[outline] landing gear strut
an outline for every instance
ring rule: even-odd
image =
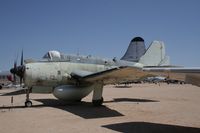
[[[31,89],[28,88],[26,91],[26,96],[25,107],[31,107],[32,106],[32,102],[30,100],[29,96]]]
[[[93,92],[93,97],[92,102],[94,106],[101,106],[103,103],[103,99],[102,95],[103,91],[103,83],[98,83],[100,84],[96,84],[96,85]]]

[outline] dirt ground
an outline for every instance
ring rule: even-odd
[[[117,86],[105,86],[103,94],[104,98],[104,103],[102,107],[93,107],[91,103],[92,94],[83,99],[81,103],[65,103],[56,99],[52,94],[31,94],[31,98],[34,106],[30,108],[24,108],[25,94],[14,96],[13,106],[11,103],[11,96],[1,96],[9,92],[13,89],[9,89],[0,90],[0,133],[62,133],[70,132],[75,133],[80,132],[84,133],[119,132],[142,133],[150,132],[151,133],[162,132],[166,133],[177,132],[184,133],[182,132],[191,133],[200,133],[200,87],[189,85],[177,85],[173,84],[169,85],[165,84],[156,85],[152,84],[135,84],[129,87]]]

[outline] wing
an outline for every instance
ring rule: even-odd
[[[145,77],[156,76],[162,76],[167,77],[171,79],[175,79],[179,80],[187,82],[185,83],[190,83],[195,85],[200,86],[200,68],[195,68],[169,67],[147,67],[143,68],[126,66],[120,66],[122,67],[118,67],[103,71],[95,73],[89,74],[83,75],[85,74],[72,73],[72,77],[73,77],[77,80],[83,82],[96,82],[100,81],[104,83],[105,84],[110,84],[117,83],[125,81],[141,80],[145,78]]]
[[[105,84],[109,84],[118,83],[122,81],[126,81],[138,79],[147,75],[148,73],[149,72],[145,72],[140,68],[136,67],[132,67],[122,66],[121,67],[117,67],[107,70],[95,73],[94,73],[87,75],[84,76],[78,75],[75,73],[72,74],[72,78],[73,77],[78,80],[84,82],[94,82],[101,81]]]

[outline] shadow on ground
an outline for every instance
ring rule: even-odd
[[[73,114],[81,117],[87,119],[99,118],[114,117],[124,116],[124,115],[115,110],[113,110],[105,106],[94,107],[92,104],[93,103],[85,102],[68,102],[60,101],[56,99],[35,99],[33,100],[43,103],[41,104],[34,105],[30,108],[38,108],[47,107],[51,107],[59,109],[66,111],[67,111]],[[3,106],[5,107],[0,107],[0,109],[11,109],[26,108],[23,106]]]
[[[156,100],[145,99],[141,99],[131,98],[116,98],[110,101],[106,101],[103,103],[107,103],[118,102],[134,102],[138,103],[143,102],[160,102]]]
[[[127,133],[200,133],[200,128],[191,127],[187,127],[174,125],[158,124],[156,123],[140,122],[129,122],[125,123],[122,123],[106,125],[102,126],[102,127],[110,129],[115,131]]]
[[[118,85],[114,87],[117,88],[131,88],[133,86],[125,85],[121,86],[123,85]]]

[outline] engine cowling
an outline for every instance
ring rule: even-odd
[[[53,95],[57,98],[61,100],[70,100],[68,101],[75,100],[80,100],[89,94],[94,88],[94,86],[93,85],[85,86],[68,85],[67,85],[64,85],[56,87],[53,91]]]

